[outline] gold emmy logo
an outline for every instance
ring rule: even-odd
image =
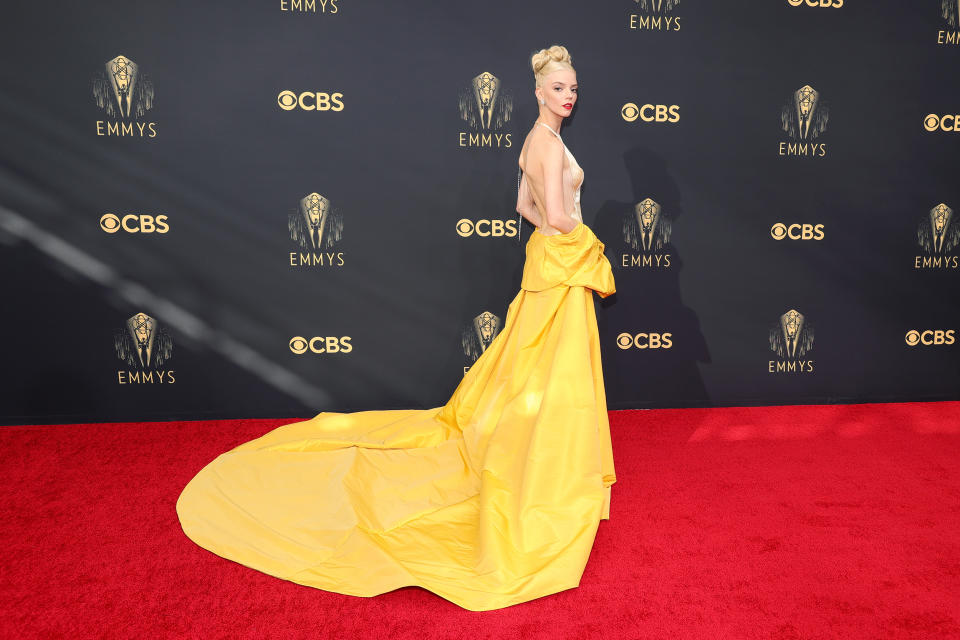
[[[629,15],[628,28],[634,30],[653,30],[676,31],[680,30],[680,17],[671,15],[680,3],[680,0],[633,0],[641,13]]]
[[[824,133],[829,117],[829,108],[824,104],[819,92],[808,84],[795,91],[789,102],[781,108],[781,128],[794,142],[779,142],[778,149],[780,156],[826,156],[826,143],[812,142]]]
[[[948,255],[960,242],[960,225],[954,219],[954,211],[944,203],[940,203],[920,220],[917,230],[917,243],[926,251],[927,256],[915,256],[914,269],[957,269],[960,265],[960,258],[956,255]]]
[[[142,73],[138,65],[126,56],[120,55],[106,62],[103,70],[94,77],[92,84],[92,93],[98,107],[104,111],[108,117],[120,120],[98,120],[96,126],[97,136],[106,136],[157,137],[157,126],[155,122],[142,122],[136,121],[154,106],[154,90],[152,82]]]
[[[124,327],[114,332],[114,345],[117,357],[134,371],[118,371],[118,384],[147,383],[171,384],[175,382],[174,371],[160,369],[172,357],[172,340],[165,330],[161,328],[155,318],[141,312],[134,315],[127,319]]]
[[[805,140],[814,139],[825,131],[829,115],[827,107],[821,104],[820,93],[808,85],[804,85],[794,93],[792,103],[784,106],[781,113],[781,122],[783,130],[793,139]]]
[[[93,94],[98,107],[104,110],[108,116],[127,119],[140,117],[153,107],[154,93],[153,85],[140,71],[139,66],[126,56],[121,55],[105,62],[105,72],[94,79]]]
[[[304,252],[290,252],[289,256],[290,266],[319,266],[336,264],[341,267],[344,263],[343,252],[330,252],[334,245],[342,239],[343,225],[343,214],[338,210],[333,208],[328,198],[314,192],[300,199],[296,210],[288,214],[288,231],[291,239]]]
[[[460,90],[458,98],[458,108],[461,119],[472,128],[475,132],[461,132],[459,136],[460,146],[484,146],[511,147],[511,133],[502,134],[498,132],[510,121],[513,109],[513,100],[511,95],[502,85],[500,79],[488,72],[482,72],[471,80],[469,86]]]
[[[625,242],[631,246],[635,251],[649,252],[661,249],[670,239],[672,228],[670,220],[662,216],[660,205],[650,198],[646,198],[635,205],[633,215],[627,216],[624,220],[622,229]]]
[[[490,345],[499,334],[501,327],[501,318],[488,311],[484,311],[474,318],[469,325],[462,331],[461,342],[464,353],[471,362],[475,362]]]
[[[777,326],[771,329],[769,333],[770,349],[783,359],[795,359],[803,356],[812,349],[814,337],[813,327],[804,315],[792,309],[780,316]]]
[[[926,220],[921,223],[918,229],[918,243],[930,254],[941,254],[949,251],[958,244],[960,237],[960,225],[953,223],[954,211],[945,204],[941,203],[934,207],[929,213]]]
[[[297,210],[288,215],[288,228],[291,239],[303,249],[317,251],[328,249],[341,239],[343,223],[341,213],[333,211],[329,199],[317,193],[311,193],[300,200]]]
[[[160,329],[156,320],[144,313],[138,313],[126,320],[124,328],[115,333],[114,342],[118,358],[123,361],[129,366],[143,369],[158,368],[172,356],[172,341],[164,330]]]
[[[633,211],[624,216],[622,225],[623,242],[641,255],[622,254],[622,267],[669,267],[671,255],[659,252],[671,241],[672,223],[669,217],[662,214],[662,206],[649,197],[636,204]]]

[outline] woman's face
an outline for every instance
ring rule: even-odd
[[[548,74],[537,91],[537,96],[545,101],[543,107],[561,117],[567,117],[571,112],[577,100],[578,87],[575,71],[562,67]]]

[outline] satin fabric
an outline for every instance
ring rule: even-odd
[[[503,328],[464,376],[445,406],[422,410],[386,410],[320,414],[309,420],[285,425],[217,457],[187,484],[175,505],[184,532],[201,547],[259,571],[301,584],[354,596],[370,596],[416,584],[472,611],[497,609],[578,586],[601,519],[609,519],[611,485],[616,482],[600,359],[600,350],[592,291],[605,298],[616,290],[602,242],[580,221],[571,232],[547,237],[536,230],[528,240],[521,289],[508,308]]]

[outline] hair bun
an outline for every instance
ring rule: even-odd
[[[535,75],[540,75],[541,71],[551,62],[564,63],[572,66],[572,58],[566,48],[561,45],[554,45],[548,48],[539,50],[531,58],[531,63],[533,71]]]

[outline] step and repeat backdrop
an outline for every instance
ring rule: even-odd
[[[500,330],[519,283],[530,225],[517,219],[515,207],[518,153],[537,115],[530,54],[559,43],[571,50],[580,88],[578,105],[560,132],[584,169],[583,217],[605,244],[619,291],[596,305],[610,408],[894,401],[960,398],[960,84],[960,2],[956,0],[761,0],[734,3],[687,0],[364,2],[357,0],[265,0],[245,3],[210,2],[13,4],[5,8],[0,40],[0,251],[4,288],[1,420],[6,424],[223,417],[308,417],[320,411],[439,407]]]

